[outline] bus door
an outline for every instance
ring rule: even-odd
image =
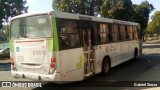
[[[93,42],[93,37],[92,28],[82,28],[82,42],[83,46],[84,58],[84,76],[87,76],[85,77],[92,75],[93,74],[95,69],[94,68],[94,57]]]

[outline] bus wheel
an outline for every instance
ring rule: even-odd
[[[105,57],[102,63],[102,70],[101,68],[102,71],[101,72],[103,76],[107,75],[110,69],[110,67],[109,58]]]
[[[134,60],[138,55],[138,50],[139,49],[135,48],[134,53]]]

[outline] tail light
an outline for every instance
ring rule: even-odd
[[[51,61],[51,63],[55,63],[56,62],[55,58],[52,58]]]
[[[53,64],[52,62],[50,65],[51,68],[54,68],[55,66],[54,62]]]
[[[14,65],[14,61],[11,61],[11,65]]]
[[[13,71],[17,71],[16,66],[15,66],[13,58],[10,56],[11,66],[12,64],[12,69]]]
[[[56,59],[55,58],[51,58],[51,62],[50,67],[52,68],[56,67],[55,66]]]
[[[14,62],[12,57],[10,57],[11,65],[14,65]]]

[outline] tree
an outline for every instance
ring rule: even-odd
[[[151,16],[152,21],[150,22],[149,23],[147,29],[148,32],[160,33],[160,11],[156,11],[152,17]]]
[[[4,22],[8,22],[8,18],[11,17],[21,14],[26,13],[28,9],[28,7],[23,6],[26,4],[26,0],[0,0],[0,28],[2,28],[2,23]]]
[[[8,42],[9,39],[9,35],[10,29],[10,25],[7,25],[5,30],[5,34]]]
[[[133,5],[131,0],[53,0],[53,8],[55,11],[59,11],[73,13],[77,13],[87,15],[95,16],[99,14],[103,17],[106,18],[106,17],[109,18],[121,20],[130,21],[140,23],[141,27],[143,31],[146,30],[147,24],[148,24],[149,16],[149,12],[150,14],[152,10],[153,11],[154,8],[152,4],[151,4],[147,1],[143,1],[140,5],[134,4]]]
[[[101,6],[100,7],[100,15],[103,17],[111,18],[116,19],[129,21],[131,18],[130,18],[132,15],[132,1],[130,0],[103,0],[103,2]]]
[[[147,24],[148,26],[149,14],[152,13],[150,12],[154,10],[154,8],[152,4],[148,4],[150,3],[148,1],[144,1],[139,5],[134,4],[133,6],[133,10],[134,12],[132,16],[133,16],[131,21],[140,23],[141,27],[143,31],[146,30]]]
[[[64,12],[73,13],[87,15],[94,16],[98,15],[99,8],[102,2],[102,0],[53,0],[52,6],[55,11],[59,11]]]
[[[147,28],[146,33],[151,33],[149,34],[154,33],[153,23],[151,22],[149,22]]]
[[[150,14],[152,10],[153,11],[154,8],[152,4],[148,4],[150,3],[147,1],[143,1],[140,5],[134,4],[133,5],[131,0],[104,0],[104,1],[101,7],[100,8],[100,12],[101,16],[115,19],[122,20],[130,21],[140,23],[142,29],[145,30],[147,26],[149,18],[149,12]]]

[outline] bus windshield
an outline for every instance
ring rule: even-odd
[[[38,38],[47,37],[51,37],[52,35],[50,20],[49,16],[47,15],[38,15],[36,16],[32,16],[21,18],[17,18],[19,19],[12,20],[11,27],[11,38]]]

